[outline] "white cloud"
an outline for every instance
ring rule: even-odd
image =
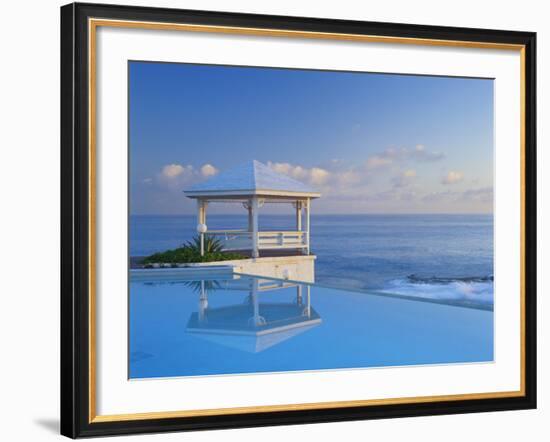
[[[267,164],[270,168],[274,170],[275,172],[280,173],[287,175],[291,175],[291,172],[294,166],[293,166],[289,163],[274,163],[269,161]]]
[[[304,180],[302,179],[307,179],[309,174],[308,170],[300,166],[296,166],[291,169],[291,174],[295,179]]]
[[[368,158],[366,163],[366,167],[369,171],[370,170],[378,169],[386,167],[392,164],[394,160],[390,157],[379,155],[375,155],[373,156]]]
[[[205,164],[200,168],[200,172],[202,176],[207,177],[213,176],[217,174],[219,171],[217,168],[212,165],[208,163],[206,164]]]
[[[444,158],[444,154],[440,152],[427,150],[424,145],[419,144],[415,146],[415,148],[409,151],[410,157],[415,160],[420,161],[428,162],[437,161]]]
[[[190,165],[172,163],[162,167],[160,172],[156,175],[156,183],[162,187],[180,191],[186,187],[209,178],[217,174],[219,171],[216,167],[211,164],[207,163],[197,169]],[[153,180],[151,180],[151,185]]]
[[[324,169],[316,167],[313,167],[310,172],[310,182],[315,185],[322,185],[326,183],[330,176],[330,172]]]
[[[369,157],[366,162],[365,166],[367,170],[373,170],[385,168],[399,162],[411,161],[422,162],[430,162],[437,161],[445,157],[443,154],[439,152],[427,150],[424,145],[417,145],[413,148],[398,148],[392,147],[388,148],[383,151]]]
[[[441,183],[445,185],[448,185],[457,183],[463,180],[464,176],[462,172],[456,171],[449,171],[446,176],[442,179]]]
[[[402,172],[398,175],[393,178],[392,181],[394,188],[401,188],[406,186],[410,184],[413,179],[416,178],[417,174],[415,170],[413,169],[409,169]]]
[[[471,189],[467,190],[462,193],[462,199],[468,201],[478,201],[488,203],[492,203],[494,198],[494,193],[492,187],[482,187],[484,188]]]
[[[162,168],[161,175],[162,176],[169,179],[174,178],[183,174],[186,172],[191,172],[192,170],[192,166],[183,166],[179,164],[168,164],[170,165],[166,165]]]
[[[476,188],[465,190],[466,181],[462,172],[451,170],[441,180],[447,184],[465,182],[460,186],[449,186],[438,192],[436,179],[427,189],[425,180],[418,180],[419,169],[423,177],[425,173],[425,166],[417,165],[416,161],[432,161],[436,158],[442,158],[441,154],[428,151],[424,146],[419,145],[412,148],[390,148],[369,157],[366,162],[354,162],[343,161],[336,158],[311,166],[307,166],[285,162],[268,162],[267,165],[276,171],[308,184],[320,191],[323,197],[316,202],[317,210],[330,212],[341,211],[355,212],[368,211],[380,211],[397,212],[410,210],[417,211],[457,211],[464,210],[485,212],[491,210],[493,198],[492,188]],[[160,168],[157,174],[143,180],[143,189],[155,196],[158,201],[162,199],[171,200],[175,194],[220,173],[219,169],[209,162],[196,166],[180,163],[170,163]],[[471,184],[469,178],[466,183]]]
[[[323,167],[317,166],[309,168],[304,166],[288,163],[267,162],[267,165],[275,171],[300,181],[311,185],[323,191],[323,194],[340,195],[349,190],[351,186],[355,186],[367,182],[369,174],[364,169],[356,167],[345,167],[340,160],[332,160]]]
[[[339,172],[334,176],[339,184],[346,187],[352,185],[360,183],[363,177],[358,173],[354,170],[347,170]]]
[[[267,162],[268,166],[278,173],[284,174],[300,181],[311,184],[315,186],[321,186],[330,187],[331,193],[342,190],[352,185],[370,182],[374,171],[394,165],[403,158],[410,156],[411,151],[406,149],[400,149],[390,148],[381,153],[371,156],[366,163],[366,167],[356,166],[347,166],[338,160],[330,160],[324,167],[316,166],[310,168],[303,166],[286,162]],[[404,181],[412,179],[416,176],[416,171],[411,168],[400,173],[400,179]]]
[[[442,192],[435,192],[427,194],[423,197],[423,201],[428,202],[441,202],[445,201],[449,203],[459,202],[478,203],[482,203],[489,204],[493,202],[493,187],[484,187],[482,188],[469,189],[462,191],[447,190]]]
[[[268,161],[267,165],[274,171],[291,177],[297,180],[315,185],[324,185],[330,178],[332,174],[328,170],[318,167],[307,168],[299,165],[295,165],[288,163],[281,163]]]

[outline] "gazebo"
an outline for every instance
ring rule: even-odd
[[[257,353],[303,333],[321,324],[322,320],[319,314],[311,305],[310,285],[294,284],[282,281],[254,278],[242,278],[235,280],[215,281],[215,290],[233,290],[240,292],[248,293],[247,299],[243,302],[226,305],[209,306],[208,297],[208,288],[212,283],[206,280],[200,280],[198,311],[191,314],[187,324],[186,332],[203,339],[221,345],[253,353]],[[294,286],[296,290],[296,301],[260,302],[260,293],[277,290],[291,290]]]
[[[219,239],[225,251],[250,251],[252,258],[258,258],[263,250],[299,250],[308,256],[310,249],[310,207],[312,199],[320,197],[320,193],[301,182],[279,173],[258,161],[253,160],[211,178],[184,191],[186,196],[197,200],[198,210],[198,220],[197,229],[201,236],[201,243],[203,243],[205,234]],[[207,230],[206,214],[208,205],[215,202],[234,203],[241,204],[248,212],[248,228],[240,230]],[[295,230],[267,231],[259,231],[258,224],[259,210],[266,204],[285,203],[294,205],[296,219]],[[301,221],[304,211],[304,222]]]

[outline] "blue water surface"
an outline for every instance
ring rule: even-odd
[[[207,279],[185,280],[173,276],[150,279],[132,276],[130,283],[129,336],[129,378],[142,378],[355,368],[432,364],[483,362],[493,361],[493,313],[486,310],[445,305],[436,303],[325,287],[249,277],[211,277]]]

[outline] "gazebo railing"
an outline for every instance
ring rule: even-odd
[[[220,242],[222,246],[223,250],[227,251],[236,250],[246,250],[251,249],[252,245],[252,232],[244,230],[210,230],[206,232],[206,236],[214,238]]]
[[[258,244],[260,249],[294,248],[299,248],[306,247],[305,240],[305,233],[301,231],[271,231],[267,232],[258,232]]]
[[[306,232],[300,231],[260,231],[258,234],[258,249],[284,249],[307,248],[307,239]],[[253,232],[245,230],[209,230],[206,235],[217,239],[222,244],[223,250],[250,250],[253,246]]]

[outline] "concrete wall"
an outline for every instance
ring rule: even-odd
[[[239,273],[260,276],[303,282],[313,283],[315,280],[315,262],[316,256],[310,255],[306,256],[270,257],[262,257],[254,259],[249,259],[204,263],[190,264],[189,267],[198,267],[202,268],[212,266],[233,266],[235,273]]]

